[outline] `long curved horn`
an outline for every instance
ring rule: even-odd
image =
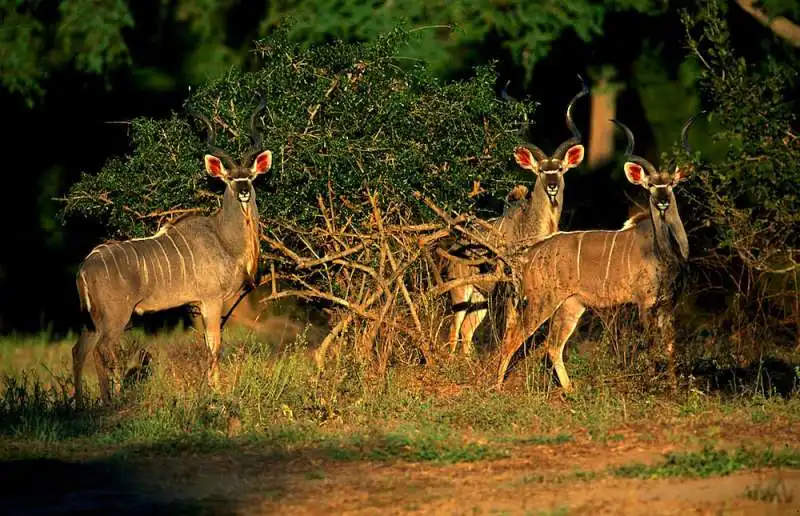
[[[648,175],[656,172],[654,165],[644,158],[633,154],[635,142],[634,136],[631,130],[623,123],[615,119],[609,119],[624,131],[628,142],[625,153],[626,160],[640,164],[647,170]]]
[[[261,149],[262,143],[262,136],[260,132],[256,131],[256,121],[259,114],[266,106],[266,100],[261,97],[258,105],[251,116],[249,125],[251,144],[251,148],[246,154],[242,161],[245,166],[249,166],[250,161],[255,158],[255,156],[264,149]]]
[[[690,127],[699,116],[707,113],[707,111],[703,110],[687,119],[684,124],[681,131],[681,139],[682,145],[687,154],[692,155],[692,150],[688,141],[688,131]]]
[[[533,144],[528,143],[524,145],[529,148],[536,159],[541,162],[542,161],[548,159],[548,155],[537,146]]]
[[[215,146],[216,134],[213,125],[205,115],[191,109],[187,109],[191,115],[200,120],[207,126],[208,134],[206,143],[209,153],[217,157],[226,162],[226,165],[231,169],[236,168],[236,162],[222,149]]]
[[[565,118],[567,126],[573,136],[558,146],[553,155],[556,159],[561,159],[569,147],[581,143],[582,139],[582,136],[573,120],[572,111],[575,104],[579,99],[589,94],[589,90],[584,80],[580,74],[577,74],[577,78],[581,83],[581,91],[576,94],[570,101],[567,107]]]
[[[567,107],[566,114],[566,124],[575,139],[581,140],[582,136],[574,122],[572,116],[572,110],[577,100],[589,94],[589,90],[584,80],[580,74],[577,74],[577,78],[581,83],[581,91],[579,92],[572,98]]]

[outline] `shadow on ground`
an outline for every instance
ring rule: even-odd
[[[745,367],[733,367],[721,368],[712,360],[700,360],[691,368],[691,374],[702,382],[706,382],[707,387],[711,390],[733,395],[744,392],[761,393],[765,395],[777,394],[784,397],[791,397],[800,385],[800,378],[797,371],[800,365],[787,362],[781,359],[771,357],[758,361],[754,361]]]
[[[2,513],[9,516],[96,515],[168,514],[173,515],[225,515],[234,513],[233,503],[223,498],[213,497],[200,498],[183,496],[154,481],[159,477],[160,471],[144,471],[135,466],[114,461],[72,462],[49,459],[7,461],[0,463],[0,498],[2,502]]]

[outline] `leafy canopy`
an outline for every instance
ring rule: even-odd
[[[442,84],[423,65],[393,58],[412,35],[396,29],[369,43],[322,45],[303,49],[281,33],[257,45],[256,53],[262,63],[256,72],[233,71],[204,85],[187,99],[187,106],[209,117],[218,128],[217,144],[236,158],[248,148],[248,123],[258,95],[268,100],[261,128],[265,148],[273,151],[274,165],[267,177],[256,181],[261,217],[271,227],[313,228],[318,224],[317,195],[328,199],[329,189],[336,200],[338,223],[345,225],[349,219],[368,215],[359,209],[366,189],[380,192],[382,199],[408,209],[408,218],[425,219],[428,215],[411,195],[417,189],[458,210],[473,202],[467,195],[475,178],[489,183],[518,170],[512,159],[512,148],[519,143],[519,123],[534,107],[528,100],[515,103],[500,100],[495,93],[496,76],[492,66],[479,67],[471,80]],[[113,235],[128,237],[152,233],[164,211],[199,207],[209,211],[218,205],[220,185],[206,175],[201,164],[205,150],[202,125],[183,112],[163,120],[140,118],[132,121],[132,155],[113,158],[96,174],[85,173],[69,192],[64,214],[103,219]]]
[[[800,135],[797,130],[796,99],[799,60],[790,53],[783,56],[773,53],[755,63],[739,56],[733,46],[725,16],[725,5],[715,0],[704,2],[700,13],[692,16],[685,12],[683,18],[689,34],[689,46],[703,65],[700,80],[701,90],[712,104],[712,116],[719,129],[714,135],[714,140],[727,148],[722,158],[709,163],[700,170],[698,184],[701,196],[697,207],[715,230],[720,246],[731,251],[748,265],[761,270],[779,270],[798,258],[797,251],[800,246],[800,167]]]
[[[668,5],[665,0],[582,0],[565,2],[558,0],[516,2],[505,0],[435,0],[422,2],[415,0],[374,1],[308,0],[281,0],[270,3],[269,15],[262,25],[262,34],[268,34],[270,27],[281,25],[287,15],[293,19],[292,37],[299,41],[320,42],[332,37],[350,41],[369,41],[403,23],[413,26],[442,26],[437,30],[426,30],[403,54],[428,62],[435,73],[442,74],[454,71],[478,60],[485,46],[494,40],[501,40],[514,62],[526,71],[526,80],[530,80],[534,63],[547,55],[555,41],[570,30],[586,43],[603,34],[603,24],[608,15],[616,11],[632,11],[649,14],[658,12]],[[452,34],[448,26],[454,27]]]

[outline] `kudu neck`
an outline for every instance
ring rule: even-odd
[[[223,196],[222,208],[218,215],[218,222],[221,236],[224,242],[234,254],[240,253],[251,242],[253,237],[252,233],[258,231],[258,225],[259,217],[254,192],[247,203],[240,202],[232,188],[227,187]]]
[[[558,230],[558,226],[563,203],[563,187],[559,189],[558,193],[553,204],[545,189],[545,181],[541,179],[537,179],[525,214],[524,231],[527,237],[531,237],[535,236],[542,237],[546,236]]]
[[[656,255],[662,262],[673,263],[683,263],[688,257],[688,240],[674,197],[668,208],[662,213],[653,203],[649,201],[650,218]]]

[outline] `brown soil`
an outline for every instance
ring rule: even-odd
[[[583,435],[566,444],[513,446],[510,458],[449,465],[397,462],[340,462],[314,450],[288,451],[277,455],[253,444],[219,453],[129,456],[129,460],[69,462],[55,461],[24,461],[0,463],[0,477],[8,479],[0,488],[0,499],[4,500],[4,514],[400,514],[630,514],[800,514],[800,471],[762,470],[704,479],[686,478],[651,480],[619,479],[607,474],[578,478],[575,471],[600,473],[616,465],[659,460],[665,452],[692,449],[659,439],[639,439],[643,429],[621,429],[622,441],[598,443]],[[744,441],[752,444],[754,434],[775,445],[797,445],[796,436],[778,431],[769,439],[777,428],[753,427],[736,429],[743,432],[732,446]]]

